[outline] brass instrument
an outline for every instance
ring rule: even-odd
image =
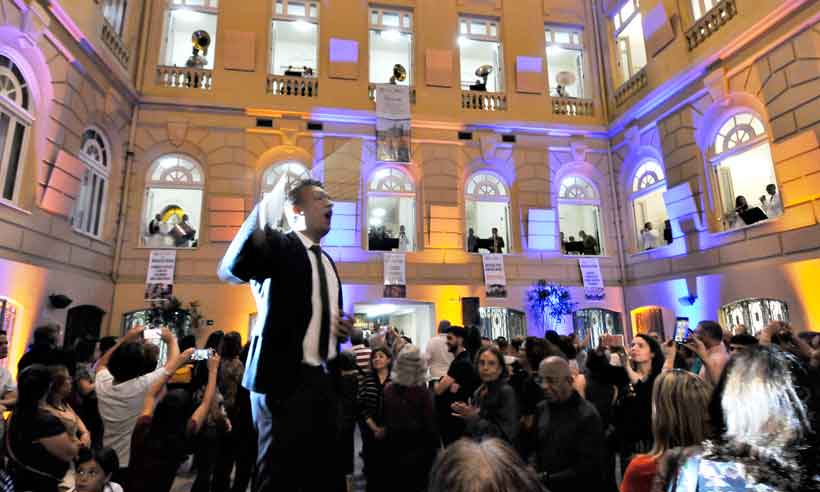
[[[481,78],[475,81],[477,82],[469,87],[471,91],[487,91],[486,86],[488,77],[494,69],[492,65],[482,65],[475,70],[475,75]]]
[[[198,68],[203,68],[207,63],[205,56],[207,56],[208,49],[211,43],[211,38],[207,31],[203,30],[197,30],[192,35],[191,39],[193,47],[191,57],[187,60],[186,65],[187,67]],[[202,56],[198,55],[201,50],[202,52]]]

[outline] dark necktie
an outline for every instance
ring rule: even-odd
[[[309,248],[316,255],[321,301],[321,315],[320,330],[319,353],[322,360],[327,360],[328,354],[328,349],[330,333],[330,304],[326,274],[323,263],[321,249],[317,244]]]

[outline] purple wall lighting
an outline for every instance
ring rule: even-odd
[[[518,72],[537,73],[542,73],[542,58],[538,57],[518,56],[517,58],[516,67]]]
[[[359,50],[357,41],[334,38],[330,38],[330,63],[358,63],[358,58]]]

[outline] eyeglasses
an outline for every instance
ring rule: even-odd
[[[91,478],[93,478],[99,475],[101,473],[97,470],[94,469],[90,470],[77,470],[75,474],[79,477],[83,477],[87,476]]]

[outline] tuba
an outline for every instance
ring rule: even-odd
[[[406,70],[404,66],[400,64],[395,64],[393,68],[393,74],[390,80],[390,84],[396,84],[397,80],[399,82],[406,80],[407,74]]]
[[[192,50],[192,54],[188,59],[186,63],[186,67],[199,68],[204,68],[207,63],[205,56],[207,55],[208,49],[211,43],[211,37],[205,30],[197,30],[192,35],[191,39],[193,47]],[[198,55],[201,50],[202,52],[202,56]]]

